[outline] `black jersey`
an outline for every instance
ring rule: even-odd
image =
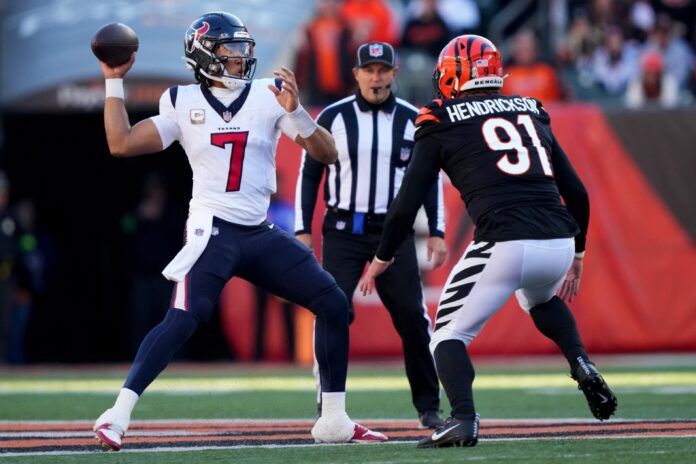
[[[410,227],[411,202],[420,196],[420,184],[443,169],[459,191],[476,226],[475,235],[476,240],[493,241],[560,238],[576,236],[576,251],[583,251],[589,215],[589,204],[585,189],[551,131],[549,116],[538,100],[517,96],[504,96],[495,94],[434,101],[422,108],[417,119],[413,159],[399,194],[389,213],[395,229]],[[399,240],[401,231],[385,231],[382,245],[377,255],[380,259],[391,258],[395,240]],[[391,221],[388,215],[385,230]],[[561,195],[567,203],[562,204]]]

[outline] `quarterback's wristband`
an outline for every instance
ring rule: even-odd
[[[117,98],[124,99],[124,95],[123,78],[109,78],[105,80],[105,98],[112,97]]]
[[[585,255],[585,251],[581,251],[583,252],[576,252],[575,255],[574,255],[576,259],[583,259]]]
[[[317,123],[316,123],[302,106],[299,104],[295,111],[291,113],[287,113],[292,123],[298,131],[298,135],[303,138],[308,138],[315,132],[318,127]]]

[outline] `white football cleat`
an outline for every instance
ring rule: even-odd
[[[311,433],[316,443],[378,443],[387,441],[387,437],[381,433],[372,431],[352,421],[346,413],[328,416],[324,415],[317,420],[311,431]]]
[[[95,422],[93,429],[96,439],[104,450],[109,451],[118,451],[121,449],[122,439],[129,426],[129,417],[117,415],[112,409],[107,409]]]

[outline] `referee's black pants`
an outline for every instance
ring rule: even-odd
[[[435,410],[439,410],[439,386],[433,359],[429,349],[430,335],[430,322],[424,302],[420,272],[418,266],[414,239],[411,234],[396,252],[394,263],[381,275],[375,281],[376,290],[382,302],[389,312],[394,325],[402,340],[406,373],[411,388],[413,404],[419,413]],[[351,232],[351,220],[343,220],[332,211],[328,211],[324,221],[322,254],[324,267],[334,278],[339,286],[346,293],[349,303],[349,322],[354,320],[355,312],[352,302],[352,297],[366,264],[373,259],[381,238],[381,222],[372,222],[366,218],[362,235]]]

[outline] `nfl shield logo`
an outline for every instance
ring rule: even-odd
[[[471,68],[471,78],[477,78],[478,76],[478,69],[476,67],[472,67],[474,68]]]
[[[223,113],[223,118],[225,122],[230,122],[230,121],[232,118],[232,114],[230,111],[226,111],[224,112]]]
[[[406,161],[409,159],[411,152],[410,148],[406,147],[402,147],[401,149],[400,156],[400,160],[402,161]]]
[[[200,228],[196,228],[194,232],[195,235],[201,237],[199,236],[203,236],[204,232],[204,230]]]
[[[344,230],[346,226],[346,222],[341,220],[340,220],[336,222],[336,229],[339,230]]]
[[[378,57],[382,56],[384,52],[382,44],[371,44],[369,47],[369,52],[370,56],[374,57]]]

